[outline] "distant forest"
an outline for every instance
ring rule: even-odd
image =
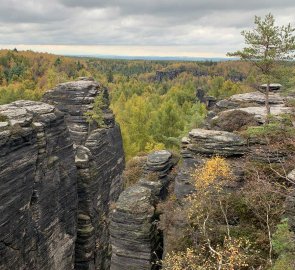
[[[196,99],[196,89],[201,88],[207,95],[218,99],[222,99],[234,94],[252,91],[263,81],[257,75],[257,71],[247,63],[238,61],[231,61],[215,62],[209,61],[195,62],[136,60],[117,60],[58,56],[45,53],[37,53],[30,51],[0,50],[0,104],[5,104],[20,99],[39,100],[45,91],[60,83],[87,76],[91,77],[109,88],[111,99],[111,106],[121,127],[127,160],[141,152],[149,152],[156,149],[168,148],[177,151],[179,147],[179,139],[193,128],[201,125],[207,113],[205,106]],[[274,82],[282,84],[286,92],[294,91],[295,81],[295,64],[291,61],[287,67],[278,67]]]

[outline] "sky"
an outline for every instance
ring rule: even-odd
[[[234,51],[243,47],[243,38],[240,33],[243,29],[250,29],[253,25],[255,15],[264,16],[269,12],[273,13],[279,25],[290,23],[295,25],[295,0],[167,0],[0,0],[0,48],[6,48],[24,50],[30,49],[36,51],[74,55],[117,55],[140,56],[171,56],[204,57],[224,57],[228,51]]]

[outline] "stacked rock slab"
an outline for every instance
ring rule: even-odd
[[[218,120],[218,116],[236,110],[242,111],[247,113],[252,114],[259,123],[264,123],[266,119],[265,99],[265,95],[260,92],[252,92],[248,93],[242,94],[237,94],[232,96],[228,99],[217,102],[216,106],[219,111],[222,111],[212,120]],[[284,114],[292,113],[293,109],[287,105],[287,101],[292,97],[283,97],[278,93],[270,93],[269,96],[270,111],[273,116],[278,116]]]
[[[161,234],[157,229],[156,224],[158,217],[155,208],[159,200],[164,199],[167,192],[168,185],[171,180],[171,169],[176,164],[170,152],[164,150],[150,154],[147,159],[146,168],[142,177],[137,184],[124,190],[120,196],[112,213],[110,229],[112,248],[111,270],[146,270],[157,269],[157,265],[153,263],[161,256],[162,248],[162,239]]]
[[[183,159],[182,166],[180,166],[178,174],[175,180],[175,193],[179,199],[186,196],[194,191],[194,187],[191,181],[191,175],[198,166],[202,164],[204,158],[214,156],[216,155],[228,158],[242,157],[247,151],[247,142],[237,134],[231,132],[211,130],[201,129],[193,129],[189,134],[189,136],[182,139],[182,151],[181,151]]]
[[[39,102],[20,101],[0,106],[0,270],[25,269],[51,270],[74,269],[74,245],[76,237],[76,220],[77,202],[76,169],[74,161],[74,154],[72,141],[65,123],[63,114],[50,105]]]
[[[65,119],[70,131],[70,134],[75,144],[76,154],[75,160],[78,172],[78,227],[76,244],[75,269],[109,269],[110,265],[110,246],[109,241],[108,218],[109,206],[112,201],[116,201],[122,189],[121,176],[124,166],[124,157],[121,134],[119,126],[115,122],[114,117],[109,109],[108,92],[103,86],[89,78],[82,78],[77,81],[61,84],[46,93],[44,97],[45,101],[56,106],[61,111],[65,113]],[[86,120],[85,113],[93,108],[94,100],[98,95],[102,95],[104,126],[99,128],[94,122],[90,125]]]
[[[240,179],[243,174],[243,170],[238,168],[242,166],[246,159],[254,161],[273,163],[278,162],[283,159],[284,153],[271,152],[263,141],[247,141],[236,133],[219,130],[211,130],[215,127],[209,122],[218,121],[226,115],[232,115],[237,111],[241,111],[254,117],[256,123],[261,124],[265,122],[266,116],[266,110],[264,105],[265,101],[265,95],[260,92],[253,92],[249,93],[234,95],[225,100],[218,101],[216,107],[208,113],[208,119],[207,129],[193,129],[188,136],[182,139],[182,152],[183,162],[179,169],[175,182],[175,192],[178,198],[184,197],[193,192],[194,188],[191,175],[206,159],[216,155],[227,158],[230,163],[234,168],[237,167],[236,171],[237,179]],[[269,93],[269,100],[271,112],[274,116],[278,116],[282,114],[293,112],[292,108],[288,107],[287,102],[291,97],[283,97],[278,93]],[[212,114],[214,117],[210,119]]]

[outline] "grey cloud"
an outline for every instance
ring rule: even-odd
[[[219,50],[223,52],[228,46],[241,46],[242,40],[240,33],[241,29],[250,27],[253,23],[254,14],[263,15],[272,11],[279,20],[294,22],[295,5],[294,1],[284,0],[279,1],[267,0],[251,0],[245,1],[229,0],[225,1],[215,0],[202,1],[198,0],[144,0],[97,0],[86,0],[82,1],[74,0],[29,0],[25,1],[17,0],[0,0],[0,42],[15,44],[59,44],[92,45],[101,44],[108,45],[195,45],[201,47],[207,47],[209,51]]]

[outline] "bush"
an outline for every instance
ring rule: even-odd
[[[8,117],[4,115],[0,114],[0,122],[6,122],[8,119]]]
[[[267,138],[272,141],[275,141],[279,139],[281,140],[285,138],[295,137],[295,130],[292,124],[292,116],[287,114],[285,115],[281,115],[280,118],[273,118],[269,119],[269,123],[263,125],[258,127],[250,127],[243,133],[249,138]]]
[[[233,111],[225,112],[220,114],[217,119],[212,120],[211,124],[213,129],[223,130],[228,132],[239,131],[243,130],[250,126],[255,126],[259,124],[253,115],[243,111],[239,110],[231,110]]]
[[[147,158],[146,156],[138,156],[133,158],[127,162],[126,167],[123,173],[123,180],[124,186],[125,188],[129,187],[133,185],[139,180],[142,175],[144,170],[144,166],[146,162]]]

